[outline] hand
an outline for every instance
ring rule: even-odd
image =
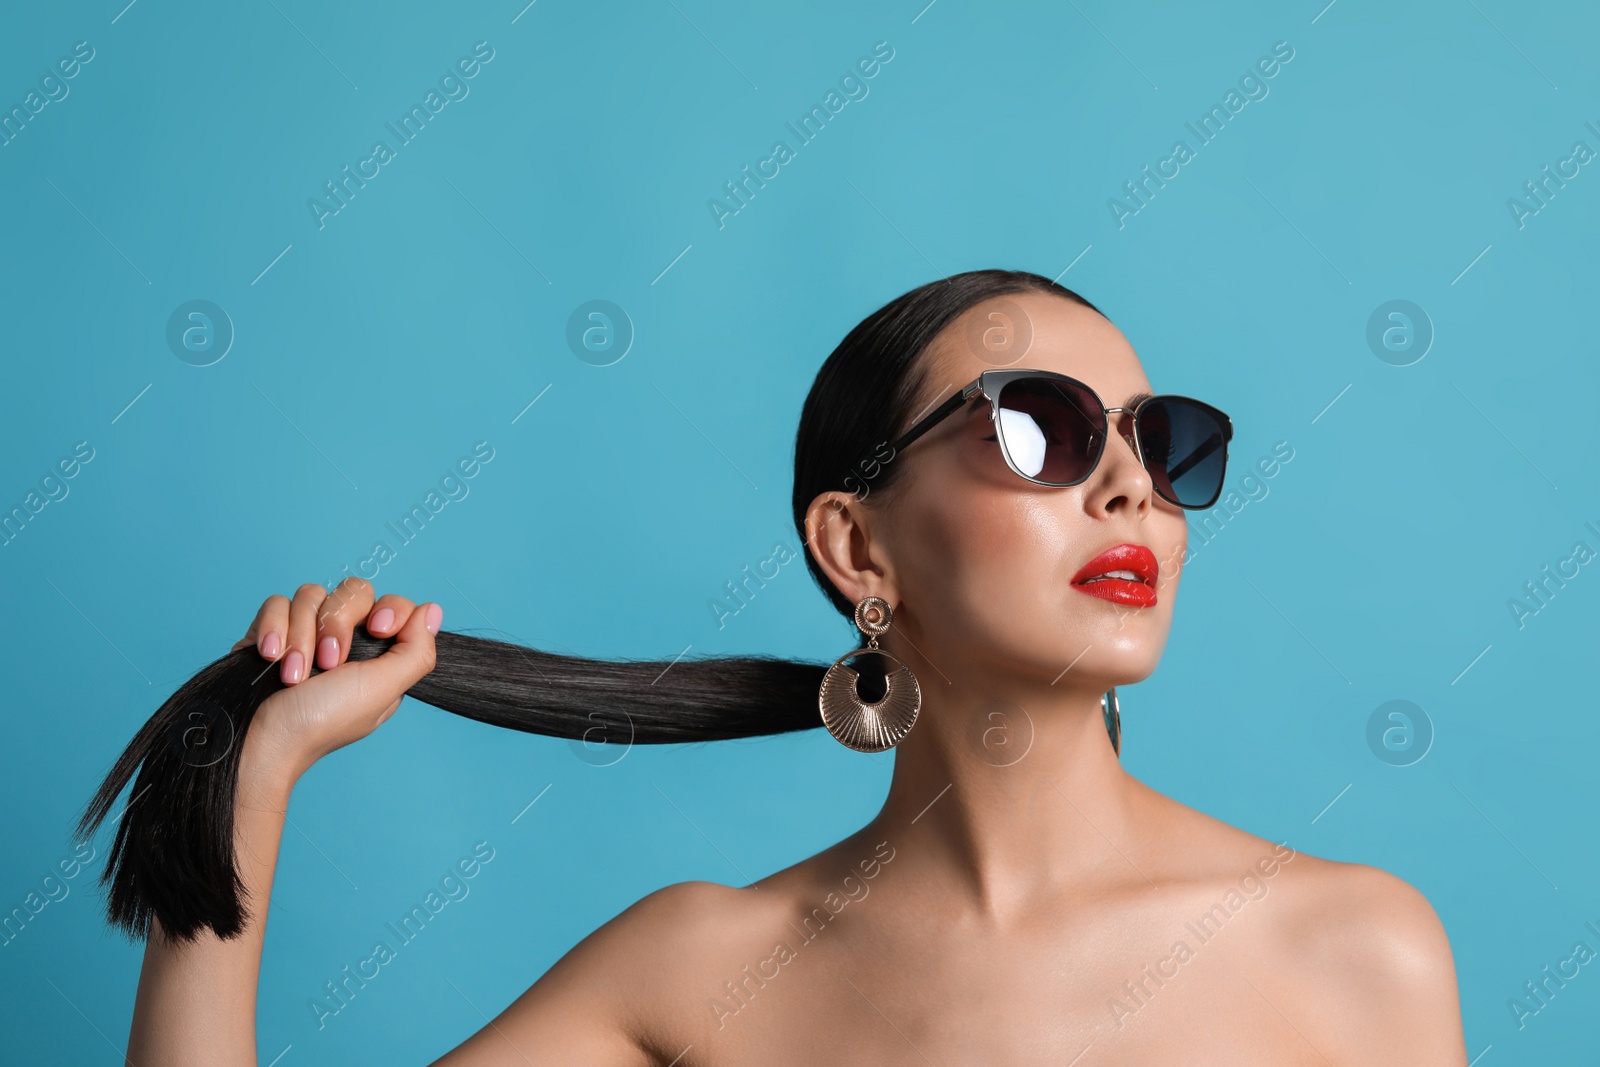
[[[244,756],[252,765],[296,779],[319,758],[372,732],[398,708],[405,692],[434,668],[434,638],[442,622],[442,610],[436,602],[419,606],[392,593],[375,601],[372,585],[361,578],[348,578],[331,594],[317,584],[301,585],[293,599],[273,595],[263,603],[245,636],[233,646],[235,650],[254,645],[262,658],[278,663],[285,688],[262,702],[246,735]],[[354,626],[361,621],[374,637],[396,637],[396,644],[375,659],[347,663]],[[312,658],[323,673],[310,677]]]

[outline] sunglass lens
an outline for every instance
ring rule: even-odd
[[[1217,412],[1205,405],[1182,398],[1157,398],[1148,402],[1139,414],[1138,432],[1146,464],[1158,493],[1170,501],[1186,508],[1203,508],[1212,505],[1220,494],[1225,474],[1227,426]]]
[[[1063,381],[1041,378],[1021,378],[1003,385],[999,398],[999,439],[1014,466],[1029,478],[1055,485],[1076,484],[1090,473],[1104,443],[1106,427],[1104,409],[1092,394]]]

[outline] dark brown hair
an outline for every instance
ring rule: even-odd
[[[282,687],[277,670],[266,669],[254,648],[246,647],[214,660],[178,689],[141,728],[118,758],[79,819],[76,835],[86,839],[107,819],[118,796],[133,782],[100,881],[108,887],[107,920],[133,938],[147,938],[153,915],[170,937],[190,941],[203,927],[226,939],[242,933],[245,919],[233,845],[234,794],[242,739],[260,703]],[[674,661],[596,660],[565,656],[480,637],[442,631],[436,638],[436,667],[406,695],[449,712],[508,729],[592,742],[657,744],[741,738],[809,729],[821,725],[817,700],[825,665],[762,656],[712,657]],[[795,448],[793,515],[802,540],[807,508],[820,493],[845,488],[858,462],[905,427],[926,371],[918,359],[933,339],[964,311],[990,298],[1026,292],[1051,293],[1093,308],[1088,301],[1039,274],[979,269],[915,288],[878,309],[850,331],[821,366],[803,407]],[[838,611],[849,619],[854,609],[806,553],[807,568]],[[376,657],[392,644],[356,629],[350,653],[352,661]],[[873,472],[872,491],[886,490],[900,475],[901,466],[889,464]]]

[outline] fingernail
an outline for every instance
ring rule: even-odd
[[[442,607],[435,602],[428,607],[424,625],[430,634],[437,634],[442,623]]]
[[[379,609],[373,616],[368,629],[378,631],[387,631],[392,627],[394,619],[394,611],[386,607]]]
[[[287,684],[296,684],[301,680],[304,664],[303,655],[297,650],[289,652],[284,661],[282,671],[282,679]]]
[[[269,660],[276,660],[281,650],[280,636],[275,632],[269,632],[261,642],[260,652],[263,657]]]
[[[316,659],[318,666],[325,670],[332,669],[338,665],[340,649],[337,639],[331,635],[323,637],[318,645]]]

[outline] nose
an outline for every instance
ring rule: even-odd
[[[1107,516],[1129,508],[1141,519],[1154,507],[1153,479],[1140,461],[1133,431],[1132,412],[1120,411],[1108,415],[1109,431],[1103,454],[1089,482],[1085,495],[1085,507],[1095,516]]]

